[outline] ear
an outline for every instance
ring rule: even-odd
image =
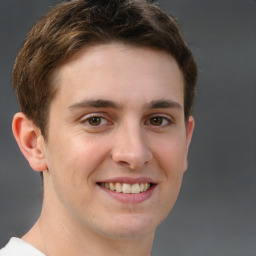
[[[184,161],[184,171],[186,171],[188,166],[188,163],[187,158],[189,146],[191,141],[195,125],[194,117],[190,116],[186,125],[186,153]]]
[[[21,151],[29,163],[32,169],[36,171],[43,171],[47,169],[47,165],[46,163],[44,149],[45,151],[45,144],[44,139],[39,128],[34,125],[26,116],[26,115],[20,112],[15,115],[13,119],[12,128],[14,136],[16,140]]]

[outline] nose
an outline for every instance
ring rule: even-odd
[[[150,149],[147,144],[148,144],[142,130],[139,126],[134,125],[130,125],[122,129],[120,129],[117,133],[115,137],[114,146],[112,149],[112,157],[113,161],[119,164],[127,167],[132,170],[136,170],[141,168],[149,162],[152,158],[152,153]]]

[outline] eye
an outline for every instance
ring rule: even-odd
[[[150,123],[151,124],[155,126],[159,126],[162,125],[164,121],[167,121],[162,118],[164,117],[153,117],[149,119]]]
[[[113,126],[113,123],[109,117],[104,113],[92,113],[85,115],[81,120],[80,122],[84,130],[90,133],[97,133],[106,131]]]
[[[99,116],[94,116],[89,118],[86,120],[86,124],[87,123],[92,126],[98,126],[105,125],[109,122],[104,118]]]
[[[166,117],[162,116],[153,116],[152,118],[151,116],[145,124],[148,125],[163,127],[168,126],[172,123],[171,120]]]
[[[101,124],[102,120],[102,118],[100,117],[92,117],[87,120],[87,121],[90,125],[95,126],[99,126]]]

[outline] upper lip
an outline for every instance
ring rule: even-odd
[[[151,183],[155,184],[158,183],[151,178],[147,177],[140,177],[136,178],[130,177],[115,177],[113,178],[105,179],[98,182],[111,183],[109,182],[114,183],[125,183],[129,184],[144,183]]]

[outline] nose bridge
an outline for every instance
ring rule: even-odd
[[[140,123],[135,121],[131,121],[125,123],[119,127],[115,140],[114,147],[112,153],[112,157],[114,161],[120,164],[127,165],[131,169],[137,169],[141,167],[145,164],[151,159],[152,155],[147,143],[146,138]]]

